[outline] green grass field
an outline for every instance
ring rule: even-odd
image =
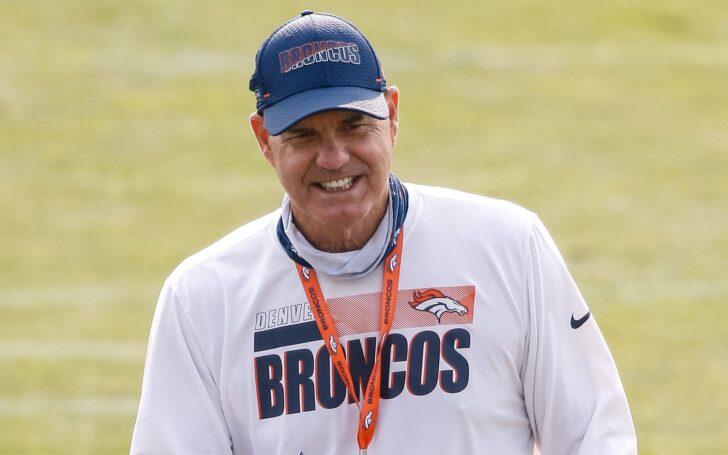
[[[239,1],[0,0],[0,454],[127,454],[139,393],[146,341],[157,295],[163,280],[178,262],[249,219],[278,206],[282,194],[273,172],[263,160],[246,123],[255,101],[246,88],[257,46],[272,28],[306,7],[348,16],[366,32],[379,52],[388,80],[401,89],[400,137],[395,153],[395,171],[406,181],[450,186],[512,200],[539,213],[558,243],[613,351],[631,404],[642,454],[728,454],[728,279],[728,3],[722,0],[564,1],[472,1],[455,3],[399,2],[272,1],[253,5]]]

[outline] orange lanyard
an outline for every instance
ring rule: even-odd
[[[382,346],[391,329],[394,316],[404,238],[403,231],[400,231],[399,238],[391,252],[385,257],[381,298],[380,327],[380,337],[376,351],[375,362],[362,400],[358,399],[346,359],[340,345],[339,337],[334,325],[334,321],[324,298],[315,270],[296,263],[299,276],[311,310],[335,368],[345,385],[349,394],[357,404],[360,412],[357,439],[360,450],[359,455],[366,455],[368,447],[373,437],[377,420],[380,395],[380,378]]]

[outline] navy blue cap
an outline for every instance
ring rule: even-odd
[[[388,118],[388,108],[384,95],[386,84],[378,58],[369,42],[354,25],[339,17],[328,14],[321,14],[306,10],[277,29],[263,42],[256,56],[256,67],[249,84],[250,91],[255,92],[257,111],[263,114],[265,127],[271,135],[279,135],[294,124],[306,117],[323,111],[335,109],[356,111],[380,119]]]

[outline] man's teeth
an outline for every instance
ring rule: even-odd
[[[349,177],[320,183],[320,185],[326,192],[343,191],[349,189],[353,184],[353,177]]]

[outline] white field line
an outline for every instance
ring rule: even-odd
[[[145,354],[146,344],[138,342],[90,341],[11,341],[9,342],[0,342],[0,361],[17,360],[65,360],[72,359],[76,360],[137,361],[143,361]]]
[[[0,416],[70,415],[75,416],[98,415],[122,415],[127,416],[135,414],[138,406],[138,398],[108,398],[98,397],[96,398],[66,399],[28,398],[14,399],[0,399]]]

